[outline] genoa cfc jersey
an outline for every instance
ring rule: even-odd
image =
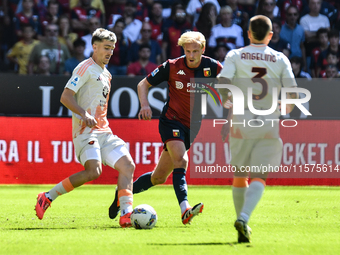
[[[157,67],[152,73],[147,76],[147,80],[153,87],[164,81],[168,82],[169,96],[167,102],[163,109],[162,116],[172,120],[178,121],[190,129],[190,125],[200,122],[202,118],[201,113],[201,102],[200,104],[201,94],[193,92],[193,78],[197,79],[201,78],[215,78],[222,68],[222,65],[217,61],[211,58],[204,56],[202,58],[200,66],[193,69],[186,66],[186,57],[184,56],[175,59],[170,59]]]
[[[71,77],[65,87],[75,92],[75,98],[79,106],[85,110],[96,119],[97,125],[92,128],[87,127],[80,116],[72,112],[72,128],[73,138],[77,137],[79,134],[111,132],[107,118],[107,109],[112,77],[108,70],[97,65],[93,59],[90,58],[83,61],[75,68]]]

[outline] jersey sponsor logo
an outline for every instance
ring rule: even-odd
[[[173,137],[180,137],[180,131],[178,129],[174,129],[172,130],[173,132]]]
[[[71,82],[72,85],[76,86],[79,80],[79,77],[75,76],[73,80]]]
[[[178,89],[182,89],[184,87],[183,83],[179,81],[175,81],[176,87]]]
[[[177,74],[182,75],[186,75],[184,71],[183,70],[179,70],[177,73]]]
[[[99,105],[102,107],[104,107],[107,101],[99,100]]]
[[[211,75],[211,70],[209,66],[208,68],[204,68],[203,70],[205,78],[206,77],[210,77]]]
[[[101,81],[102,79],[100,75],[97,79],[97,81]]]
[[[152,78],[153,77],[159,72],[159,68],[156,68],[151,74]]]

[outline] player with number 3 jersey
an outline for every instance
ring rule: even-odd
[[[239,171],[245,167],[259,167],[264,165],[276,167],[280,165],[282,154],[282,142],[279,136],[279,105],[273,105],[273,100],[277,102],[281,87],[296,87],[296,83],[289,60],[283,53],[274,50],[267,46],[273,34],[271,19],[261,15],[253,17],[250,21],[248,34],[251,44],[243,48],[230,51],[226,56],[223,69],[218,76],[220,84],[231,84],[239,88],[244,96],[244,115],[232,114],[233,103],[230,93],[227,89],[220,89],[225,107],[229,108],[228,123],[223,126],[221,133],[223,142],[229,133],[229,139],[231,154],[231,165],[235,166],[237,170],[234,175],[232,191],[237,220],[234,225],[238,233],[238,242],[250,242],[251,232],[248,223],[251,214],[262,197],[268,172],[256,171],[250,172],[251,183],[248,188],[248,171]],[[248,109],[248,97],[251,97],[253,107],[257,110],[267,110],[273,108],[273,112],[268,115],[256,115]],[[288,110],[292,111],[292,106],[288,105]],[[286,97],[297,96],[293,93]],[[248,93],[250,87],[252,94]]]

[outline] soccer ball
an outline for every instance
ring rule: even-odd
[[[157,220],[157,216],[156,212],[152,206],[146,204],[142,204],[134,208],[131,215],[131,222],[135,229],[152,229],[156,224]]]

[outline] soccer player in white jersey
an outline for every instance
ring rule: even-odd
[[[224,66],[218,77],[220,84],[231,84],[239,88],[244,94],[244,115],[231,114],[236,102],[232,102],[229,89],[220,89],[225,107],[230,108],[228,116],[229,123],[225,124],[221,132],[223,142],[229,133],[229,138],[231,153],[231,164],[238,169],[234,175],[232,189],[234,204],[237,216],[234,226],[238,232],[238,242],[250,242],[251,232],[248,222],[251,214],[260,200],[266,184],[267,172],[258,171],[248,171],[253,166],[280,166],[282,154],[282,142],[279,136],[279,121],[264,121],[264,119],[278,119],[280,114],[278,106],[272,114],[265,116],[254,115],[248,108],[248,100],[247,93],[248,87],[252,87],[252,102],[255,109],[260,110],[271,109],[273,97],[278,97],[281,87],[296,87],[296,83],[289,60],[283,53],[274,50],[267,46],[273,34],[271,19],[261,15],[253,17],[250,21],[248,35],[251,44],[243,48],[230,51],[226,56]],[[287,94],[287,98],[292,98],[295,93]],[[287,112],[292,111],[293,105],[289,105]],[[248,179],[250,172],[251,183],[248,187]],[[273,88],[277,88],[277,94],[273,94]],[[250,126],[248,120],[252,120]],[[230,125],[230,121],[235,124]],[[260,127],[250,127],[255,125]]]
[[[112,78],[109,72],[105,67],[108,63],[113,53],[117,39],[115,34],[103,28],[98,28],[92,35],[93,56],[82,62],[74,69],[72,76],[67,83],[61,97],[61,102],[69,109],[73,112],[72,117],[72,129],[74,146],[78,160],[86,169],[70,176],[59,183],[49,191],[38,194],[37,203],[35,208],[38,218],[42,219],[46,210],[57,197],[71,191],[87,182],[94,180],[100,176],[102,172],[102,164],[107,165],[119,171],[118,182],[118,195],[121,209],[121,215],[119,223],[123,228],[131,226],[130,216],[132,211],[133,194],[132,196],[132,183],[135,166],[124,141],[112,133],[107,118],[107,111],[108,101]]]

